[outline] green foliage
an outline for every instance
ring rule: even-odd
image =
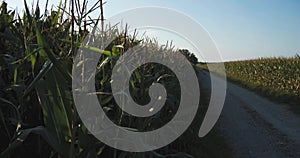
[[[58,157],[62,156],[67,157],[86,157],[97,150],[96,155],[101,155],[101,149],[104,145],[99,142],[81,125],[79,129],[80,122],[73,104],[71,92],[71,71],[73,58],[70,54],[71,44],[70,40],[72,35],[75,43],[81,43],[84,37],[77,34],[71,35],[69,31],[72,21],[68,20],[61,22],[59,16],[63,13],[59,8],[58,11],[51,11],[50,14],[41,14],[38,4],[35,11],[30,12],[25,0],[25,12],[22,18],[18,15],[17,19],[14,19],[14,12],[7,10],[7,4],[3,3],[1,7],[0,22],[1,20],[0,31],[1,48],[0,57],[1,62],[0,69],[0,117],[1,121],[0,126],[0,134],[2,142],[0,148],[1,153],[0,157]],[[79,46],[74,45],[75,49]]]
[[[275,101],[291,104],[293,108],[294,106],[296,112],[300,112],[299,101],[300,103],[300,59],[298,55],[294,57],[290,58],[265,58],[252,60],[240,61],[226,62],[225,65],[226,70],[226,74],[229,79],[246,87],[257,92],[262,95],[270,98]],[[218,64],[210,64],[211,71],[218,73]],[[204,69],[208,69],[206,64],[199,64],[199,66]]]
[[[294,96],[295,99],[300,98],[300,58],[297,57],[293,58],[278,58],[262,59],[245,61],[231,62],[225,63],[227,75],[234,79],[236,79],[248,82],[248,83],[257,87],[263,87],[266,89],[268,89],[266,93],[273,93],[279,95],[289,95]]]
[[[188,51],[190,50],[184,49],[180,49],[179,52],[181,52],[192,64],[196,65],[198,62],[198,58],[192,53]]]
[[[0,133],[1,142],[0,147],[0,157],[86,157],[190,157],[190,155],[176,151],[172,148],[192,148],[193,144],[177,142],[161,150],[144,153],[131,153],[119,151],[111,148],[98,141],[84,126],[76,112],[71,91],[71,75],[74,57],[78,48],[88,32],[87,28],[92,28],[98,24],[100,19],[87,23],[88,14],[100,7],[98,2],[90,9],[81,6],[87,6],[87,0],[80,5],[78,0],[74,1],[77,8],[76,17],[72,18],[60,2],[57,10],[53,10],[42,14],[38,5],[31,11],[24,0],[24,7],[25,11],[23,15],[15,15],[14,11],[7,10],[7,4],[3,2],[1,6],[0,17]],[[149,46],[150,53],[164,53],[168,59],[174,60],[173,50],[168,47],[159,46],[157,42],[146,40],[139,40],[129,36],[126,31],[119,33],[116,28],[111,28],[109,32],[105,32],[106,37],[114,39],[105,50],[97,46],[93,47],[87,46],[85,48],[95,52],[105,54],[101,58],[97,67],[96,84],[97,94],[101,105],[113,122],[136,131],[145,131],[159,128],[173,117],[178,107],[180,91],[180,87],[175,75],[167,68],[161,65],[150,63],[144,65],[133,73],[130,82],[131,94],[135,101],[141,104],[147,103],[149,86],[155,81],[165,85],[168,92],[166,107],[158,114],[148,118],[140,119],[129,116],[117,107],[111,94],[110,86],[112,69],[118,58],[122,57],[126,51],[136,46]],[[198,62],[194,55],[185,50],[185,54],[192,63]],[[70,31],[73,24],[78,30]],[[197,132],[188,131],[193,134],[197,138]]]

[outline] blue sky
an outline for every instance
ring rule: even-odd
[[[150,6],[157,6],[171,8],[187,14],[203,26],[210,34],[216,43],[224,60],[236,60],[263,57],[293,56],[297,53],[300,54],[300,1],[296,0],[211,0],[129,0],[108,0],[104,7],[105,17],[107,18],[122,11],[137,7]],[[23,1],[19,0],[20,3],[14,3],[7,1],[10,7],[14,8],[18,7],[18,9],[23,8]],[[56,6],[60,1],[54,0],[50,2]],[[45,5],[45,0],[40,0],[41,6]],[[151,34],[159,36],[163,35],[156,32]],[[180,46],[180,43],[178,47],[189,47],[186,45]],[[26,3],[30,4],[30,0]],[[92,0],[89,2],[93,4]],[[161,38],[165,39],[166,37]]]

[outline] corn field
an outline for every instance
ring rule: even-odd
[[[90,8],[79,6],[87,6],[87,1],[80,2],[79,0],[72,1],[71,6],[67,7],[67,3],[60,3],[56,9],[41,11],[38,3],[34,9],[29,9],[25,0],[24,13],[21,15],[12,10],[8,10],[5,2],[1,4],[0,23],[0,138],[0,157],[93,157],[169,157],[193,157],[182,151],[203,154],[202,148],[207,150],[207,140],[202,144],[195,140],[198,128],[194,129],[193,124],[186,134],[170,145],[157,151],[142,153],[132,153],[119,151],[109,147],[95,138],[83,125],[74,106],[71,89],[72,77],[72,64],[78,48],[89,32],[96,31],[91,29],[103,22],[103,2],[99,1]],[[104,32],[105,37],[115,39],[105,50],[95,49],[104,54],[99,61],[96,78],[96,89],[99,100],[109,118],[116,124],[140,131],[145,131],[158,128],[173,117],[178,106],[180,90],[178,81],[174,73],[164,66],[151,63],[137,69],[133,75],[130,86],[133,98],[137,103],[144,104],[148,102],[147,89],[152,82],[158,82],[164,85],[168,93],[166,104],[160,113],[152,117],[140,119],[129,116],[116,106],[109,86],[111,81],[110,77],[112,69],[117,60],[124,52],[137,45],[148,46],[155,52],[163,52],[168,59],[173,60],[172,52],[177,51],[172,49],[172,45],[161,46],[155,41],[148,39],[136,39],[135,35],[128,35],[126,27],[123,32],[112,26],[108,32]],[[93,20],[88,14],[101,9],[101,17]],[[196,124],[200,124],[202,118],[200,114]],[[214,155],[204,154],[209,157]]]
[[[227,77],[231,80],[249,88],[265,96],[269,97],[274,100],[292,105],[297,109],[299,108],[300,94],[300,58],[297,54],[295,57],[287,58],[263,58],[259,59],[242,61],[226,62],[225,64]]]

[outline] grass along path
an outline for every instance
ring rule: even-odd
[[[299,104],[300,100],[300,56],[296,56],[292,58],[267,58],[251,60],[242,61],[226,62],[225,64],[226,72],[228,80],[232,81],[265,97],[267,97],[271,100],[280,103],[286,103],[290,105],[295,112],[300,114],[300,108]],[[211,65],[214,69],[210,71],[218,73],[219,64],[212,63]],[[202,68],[207,70],[207,66],[204,64],[198,64],[198,66]]]

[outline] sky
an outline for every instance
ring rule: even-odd
[[[104,17],[108,18],[123,11],[139,7],[154,6],[170,8],[186,14],[203,26],[211,36],[220,52],[221,56],[224,61],[241,60],[265,57],[290,57],[300,53],[300,0],[108,0],[104,7]],[[173,40],[173,43],[179,48],[186,48],[193,52],[193,48],[186,44],[181,39],[168,35],[157,30],[147,30],[147,35],[154,36],[163,43],[167,40]],[[18,8],[19,11],[24,8],[23,0],[6,1],[11,9]],[[59,0],[54,0],[50,2],[55,6],[59,4]],[[45,0],[40,0],[41,7],[45,4]],[[34,0],[30,0],[26,3],[31,4]],[[89,0],[90,4],[94,3],[93,0]]]

